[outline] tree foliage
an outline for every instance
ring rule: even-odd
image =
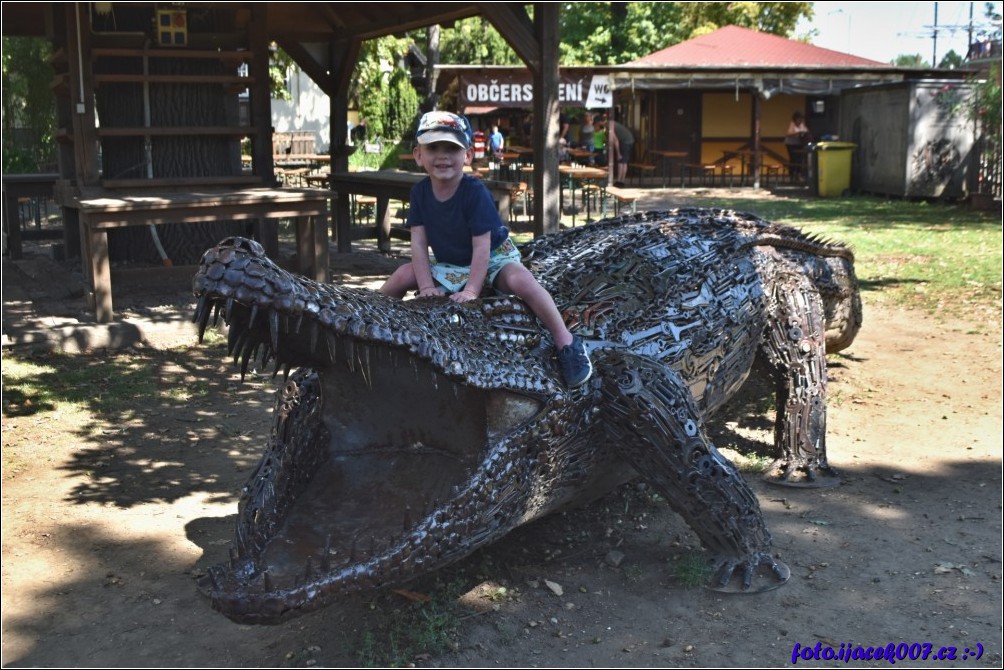
[[[485,17],[474,17],[457,21],[452,27],[442,29],[440,36],[440,61],[446,63],[478,64],[487,65],[519,65],[523,63],[515,52]],[[425,41],[425,32],[417,34],[418,40]]]
[[[648,54],[729,25],[736,25],[786,37],[790,36],[801,18],[812,18],[812,2],[605,2],[585,3],[563,3],[559,19],[561,34],[561,64],[567,65],[612,64],[626,63]]]
[[[402,61],[413,39],[389,36],[367,41],[362,45],[349,92],[350,101],[354,101],[359,112],[361,121],[365,121],[367,137],[399,138],[406,134],[418,111],[418,95],[411,83],[410,76]]]
[[[923,68],[930,66],[921,54],[900,54],[894,58],[891,64],[898,67]]]
[[[51,46],[48,41],[38,38],[4,37],[2,55],[3,122],[3,169],[5,173],[36,172],[54,161],[55,107],[54,97],[50,85],[55,74],[48,60],[51,53]]]

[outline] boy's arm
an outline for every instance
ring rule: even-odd
[[[445,295],[444,291],[437,287],[432,277],[428,254],[428,244],[424,226],[414,226],[410,227],[411,235],[412,266],[418,286],[418,297],[429,297]]]
[[[472,237],[473,251],[468,282],[462,291],[450,296],[453,301],[462,303],[479,298],[485,280],[487,276],[490,255],[491,231]]]

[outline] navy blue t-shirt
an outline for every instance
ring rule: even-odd
[[[433,194],[431,180],[426,177],[412,188],[406,227],[423,226],[429,244],[437,261],[466,267],[471,265],[473,246],[471,238],[491,231],[491,249],[494,249],[508,238],[509,231],[503,224],[488,189],[476,178],[465,174],[455,194],[446,202],[439,202]]]

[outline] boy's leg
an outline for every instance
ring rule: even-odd
[[[500,290],[513,294],[525,301],[550,332],[556,348],[559,367],[566,384],[571,388],[579,387],[592,376],[593,368],[581,339],[574,337],[567,328],[550,294],[522,264],[514,262],[504,265],[494,281]]]
[[[519,263],[508,263],[501,270],[495,280],[495,284],[501,291],[515,295],[525,301],[551,334],[555,345],[559,350],[572,342],[572,335],[565,325],[563,320],[551,296],[539,283],[529,270]]]
[[[418,288],[417,280],[411,263],[407,263],[397,268],[381,287],[379,291],[385,295],[400,299],[404,298],[409,290],[414,290]]]

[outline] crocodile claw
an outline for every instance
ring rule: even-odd
[[[709,589],[726,593],[759,593],[775,589],[785,584],[790,577],[790,570],[786,564],[765,553],[759,553],[747,559],[729,559],[722,563],[717,569],[708,586]],[[736,579],[741,576],[741,581]]]
[[[763,476],[764,481],[771,484],[796,488],[831,488],[841,484],[841,479],[837,470],[827,465],[796,465],[788,460],[780,459],[771,464]]]

